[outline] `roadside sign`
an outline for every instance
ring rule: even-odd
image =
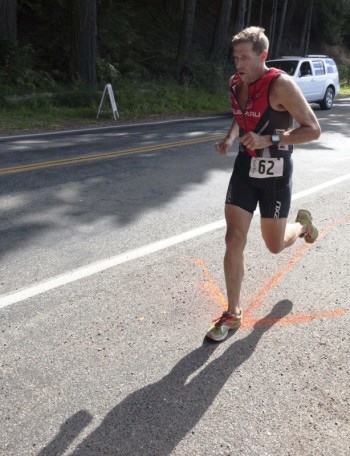
[[[97,118],[99,117],[100,112],[102,112],[102,107],[105,100],[106,94],[108,93],[111,105],[114,118],[116,119],[116,114],[119,119],[119,115],[113,91],[111,84],[106,84],[104,88],[104,89],[100,104],[98,109]]]

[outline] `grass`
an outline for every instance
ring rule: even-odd
[[[18,101],[18,106],[0,108],[0,133],[16,133],[30,131],[38,131],[51,130],[98,124],[96,117],[97,109],[94,113],[91,108],[63,108],[54,107],[38,109],[29,109],[25,106],[21,106]]]
[[[340,90],[339,94],[340,93],[342,95],[350,95],[350,85],[343,84],[345,85],[341,85]]]
[[[117,123],[125,122],[157,116],[162,117],[205,114],[229,111],[230,105],[226,86],[213,89],[209,89],[180,85],[175,82],[153,83],[139,85],[130,84],[119,87],[114,92],[120,118],[116,121],[113,116],[109,98],[106,98],[98,119],[96,119],[100,102],[102,97],[102,91],[94,92],[87,90],[81,90],[63,91],[55,94],[45,95],[35,94],[29,98],[6,98],[0,106],[0,134],[16,132],[37,131],[88,126],[113,125]]]
[[[99,117],[96,119],[102,93],[81,88],[69,91],[64,89],[54,94],[35,94],[29,98],[5,99],[0,104],[0,134],[23,133],[28,132],[75,128],[90,126],[94,127],[99,126],[113,125],[147,118],[212,114],[227,112],[230,108],[227,87],[225,83],[215,89],[188,85],[180,85],[175,82],[147,82],[140,84],[122,84],[114,91],[120,117],[115,121],[108,98]],[[343,95],[350,94],[350,86],[342,84],[340,93]]]

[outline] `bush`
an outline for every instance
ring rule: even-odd
[[[98,81],[104,84],[109,83],[113,84],[117,79],[120,75],[120,73],[118,69],[112,64],[105,59],[101,58],[97,60],[97,75]]]
[[[66,91],[57,93],[53,95],[52,100],[53,104],[58,107],[70,107],[74,108],[79,107],[90,107],[95,108],[98,104],[101,98],[101,94],[95,90],[87,88],[79,88],[79,87],[70,91]]]
[[[208,62],[195,62],[185,67],[184,67],[180,74],[180,80],[184,85],[186,87],[192,86],[201,89],[211,91],[226,87],[227,87],[230,72],[232,69],[223,65],[219,65]]]

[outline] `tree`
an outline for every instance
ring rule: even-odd
[[[281,45],[284,28],[285,21],[287,8],[288,4],[288,0],[283,0],[283,6],[280,20],[279,31],[274,55],[277,57],[280,53],[280,45]]]
[[[91,87],[96,87],[97,83],[96,71],[97,49],[97,7],[96,0],[74,0],[73,7],[73,32],[74,36],[73,45],[73,72],[78,74],[87,85]]]
[[[344,30],[345,19],[345,15],[346,7],[348,6],[347,2],[342,1],[338,0],[319,0],[320,18],[320,24],[322,31],[322,39],[326,41],[329,44],[333,45],[337,45],[341,44]]]
[[[307,5],[306,13],[301,36],[300,45],[299,47],[301,55],[305,55],[307,53],[309,45],[309,41],[311,25],[312,14],[313,6],[313,0],[310,0]]]
[[[16,41],[17,37],[17,0],[0,0],[0,36],[8,40]]]
[[[278,0],[273,0],[272,11],[272,16],[269,29],[268,36],[270,44],[270,53],[269,58],[273,58],[273,51],[275,44],[275,36],[276,26],[277,16]]]
[[[261,26],[263,21],[262,20],[263,16],[264,4],[264,0],[261,0],[260,5],[259,20],[259,26]]]
[[[235,23],[235,33],[237,33],[241,31],[244,27],[245,23],[245,19],[247,3],[246,4],[247,0],[239,0],[238,7],[238,12]]]
[[[251,21],[252,5],[252,0],[248,0],[247,11],[246,15],[245,26],[247,27],[251,25]]]
[[[221,7],[217,19],[213,38],[211,46],[210,55],[210,60],[213,62],[219,62],[223,54],[226,55],[227,53],[227,35],[230,18],[231,14],[232,4],[232,0],[222,0]]]
[[[163,9],[168,15],[173,16],[177,16],[182,13],[183,7],[183,0],[162,0],[162,7]]]
[[[184,66],[188,65],[189,61],[192,44],[192,39],[194,23],[196,4],[196,0],[186,0],[183,15],[182,25],[180,35],[177,57],[177,71],[179,76]]]

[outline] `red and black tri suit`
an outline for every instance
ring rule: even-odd
[[[226,204],[234,204],[253,214],[259,201],[261,217],[274,218],[287,217],[290,209],[291,193],[292,162],[291,155],[293,151],[293,145],[272,145],[268,148],[252,150],[247,148],[240,141],[239,146],[239,152],[237,157],[227,193]],[[237,88],[240,77],[239,73],[232,77],[230,85],[230,95],[234,117],[239,128],[239,137],[249,132],[264,135],[281,134],[292,126],[292,117],[288,111],[275,111],[269,103],[269,97],[272,81],[285,72],[271,67],[263,76],[249,85],[249,92],[246,106],[244,108],[239,105],[237,97]],[[283,176],[259,179],[249,177],[251,157],[270,157],[274,158],[283,157]]]

